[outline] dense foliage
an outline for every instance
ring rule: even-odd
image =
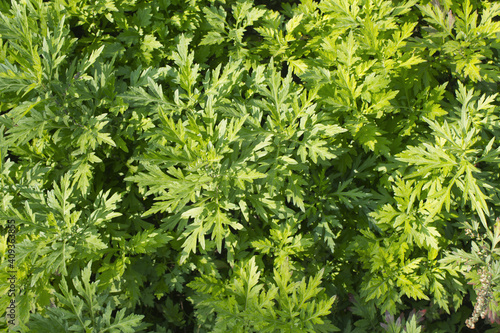
[[[500,220],[500,146],[499,99],[500,67],[500,2],[472,0],[321,0],[317,1],[181,0],[0,0],[0,223],[4,228],[0,240],[0,306],[2,313],[15,303],[15,320],[2,315],[0,328],[23,332],[464,332],[474,327],[496,333],[500,327]]]

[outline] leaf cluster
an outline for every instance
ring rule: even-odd
[[[15,259],[9,259],[9,234],[0,236],[0,310],[5,311],[10,303],[7,269],[17,267],[15,326],[0,318],[0,328],[20,331],[153,332],[272,332],[461,331],[472,323],[493,330],[498,328],[498,226],[493,223],[500,205],[498,94],[500,42],[500,7],[495,1],[339,0],[267,2],[247,0],[54,0],[0,0],[0,226],[16,221]],[[477,319],[484,313],[491,320],[482,324]],[[465,227],[474,239],[464,237]]]

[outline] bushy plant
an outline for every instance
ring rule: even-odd
[[[249,0],[53,0],[0,0],[0,222],[5,231],[0,238],[0,288],[1,328],[22,332],[54,331],[117,332],[464,332],[472,328],[499,330],[498,257],[500,165],[498,102],[500,42],[500,5],[494,1],[340,0],[253,1]]]

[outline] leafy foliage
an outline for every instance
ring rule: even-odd
[[[484,234],[480,231],[478,223],[464,223],[465,233],[473,239],[470,253],[461,249],[457,249],[441,260],[460,266],[461,271],[469,281],[468,283],[474,286],[474,290],[476,294],[476,301],[472,315],[466,322],[469,328],[473,329],[480,316],[483,320],[487,317],[491,323],[500,323],[499,315],[500,311],[497,300],[498,286],[498,255],[499,251],[497,246],[500,241],[500,219],[497,219],[492,231],[488,228]]]
[[[210,276],[196,279],[188,285],[200,293],[193,300],[199,310],[200,321],[207,321],[216,314],[213,332],[246,332],[250,331],[271,332],[278,330],[282,332],[326,332],[339,331],[336,327],[325,321],[321,317],[329,314],[334,298],[327,299],[319,286],[323,271],[318,272],[314,277],[310,277],[308,281],[304,278],[300,281],[292,281],[292,274],[287,263],[282,265],[279,271],[275,270],[273,276],[273,283],[267,285],[269,290],[265,290],[265,284],[259,283],[260,273],[255,263],[255,258],[251,258],[243,267],[235,268],[235,275],[229,283],[222,281]]]
[[[7,232],[0,237],[0,310],[16,302],[14,326],[1,316],[0,328],[16,331],[157,332],[372,332],[457,332],[476,326],[483,331],[498,330],[498,222],[492,223],[500,206],[498,92],[500,53],[500,5],[494,1],[342,0],[261,1],[243,0],[90,0],[0,0],[0,225],[15,221],[15,250]],[[15,297],[9,296],[11,267],[16,267]]]
[[[60,330],[69,331],[114,332],[136,332],[140,330],[140,322],[143,316],[135,315],[131,315],[125,316],[125,308],[116,312],[112,319],[112,314],[115,309],[110,300],[108,300],[109,295],[104,294],[96,295],[98,282],[90,283],[91,267],[91,261],[88,266],[82,270],[82,282],[77,278],[73,278],[73,285],[76,290],[82,297],[74,296],[65,280],[62,280],[60,287],[62,294],[56,294],[58,301],[64,307],[55,307],[47,309],[48,318],[44,317],[39,314],[34,314],[28,328],[32,331],[45,331]]]

